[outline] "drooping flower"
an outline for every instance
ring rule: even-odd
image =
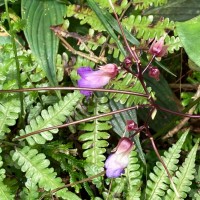
[[[132,131],[138,128],[138,125],[132,120],[127,120],[126,123],[126,130],[128,131]]]
[[[166,37],[162,37],[158,40],[154,40],[150,47],[149,52],[150,53],[153,55],[155,55],[157,57],[163,57],[167,52],[167,48],[169,48],[165,45],[164,44],[164,38]]]
[[[149,72],[148,73],[149,77],[151,77],[158,81],[159,81],[160,72],[158,68],[153,66],[150,66],[149,68]]]
[[[114,150],[115,152],[108,157],[105,163],[106,172],[106,176],[110,178],[115,178],[120,176],[124,171],[124,170],[127,166],[129,162],[129,154],[131,151],[133,147],[133,143],[129,138],[125,137],[124,137],[120,139],[117,146],[116,146]]]
[[[107,64],[99,67],[99,70],[95,71],[91,70],[93,69],[89,67],[80,67],[77,72],[81,77],[80,81],[79,79],[78,81],[78,85],[79,87],[94,88],[101,88],[107,84],[108,84],[108,82],[118,74],[118,69],[116,65],[114,64]],[[85,91],[81,90],[81,93],[88,97],[89,96],[92,94],[92,91]]]

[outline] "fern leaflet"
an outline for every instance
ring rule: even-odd
[[[175,184],[179,194],[182,199],[184,199],[187,197],[187,193],[191,190],[190,186],[192,183],[193,178],[194,180],[195,167],[195,163],[196,153],[198,148],[199,140],[198,140],[195,145],[190,152],[185,160],[185,161],[176,173],[176,174],[173,178],[173,180]],[[179,199],[171,189],[168,189],[167,192],[167,196],[166,194],[165,200],[179,200]]]
[[[105,156],[102,154],[106,152],[106,147],[108,146],[108,142],[105,140],[109,138],[109,134],[105,131],[110,130],[111,126],[109,123],[110,118],[111,120],[111,116],[107,116],[102,118],[96,119],[92,122],[83,124],[79,126],[80,131],[81,130],[86,131],[86,133],[83,133],[79,138],[80,141],[84,142],[82,146],[82,147],[85,151],[83,153],[83,157],[87,158],[86,159],[85,169],[88,176],[92,176],[97,174],[103,171],[104,169],[104,164]],[[97,100],[94,104],[90,109],[92,110],[93,114],[98,116],[101,113],[105,113],[109,112],[109,109],[107,105],[107,98],[103,97],[100,97],[95,100]],[[97,185],[97,187],[101,187],[101,177],[100,177],[93,180],[93,183]]]
[[[133,77],[133,75],[129,73],[127,74],[126,72],[122,71],[117,77],[117,78],[112,81],[108,87],[113,89],[120,90],[124,90],[136,92],[140,93],[144,93],[144,90],[141,84],[137,79],[138,78]],[[144,97],[137,96],[135,95],[119,94],[116,94],[112,93],[108,95],[111,100],[113,97],[115,102],[119,102],[122,104],[127,104],[127,106],[132,106],[133,104],[137,105],[138,104],[143,104],[147,103],[147,99]]]
[[[17,163],[21,168],[22,171],[27,173],[25,175],[27,179],[32,179],[32,183],[38,184],[40,188],[42,188],[46,191],[48,191],[64,186],[64,182],[63,184],[61,178],[57,177],[56,178],[56,173],[53,168],[48,168],[50,164],[49,160],[47,160],[45,154],[40,153],[35,149],[31,149],[30,147],[26,146],[22,149],[16,149],[12,156],[13,161]],[[80,200],[76,195],[71,192],[67,191],[66,189],[62,189],[55,193],[58,197],[62,197],[64,199],[71,199]]]
[[[5,98],[1,100],[0,105],[0,139],[3,139],[5,134],[10,132],[10,129],[7,127],[15,125],[17,119],[20,111],[20,103],[18,99],[16,98],[12,98],[8,97],[10,98]]]
[[[142,180],[141,182],[142,175],[140,167],[141,169],[141,167],[138,161],[137,153],[134,149],[130,154],[129,163],[126,170],[127,184],[127,195],[126,193],[127,198],[125,199],[130,200],[140,200],[141,192],[141,188]]]
[[[147,181],[147,187],[146,192],[148,199],[160,199],[165,195],[165,191],[168,189],[169,181],[168,177],[165,170],[163,166],[160,162],[157,162],[156,165],[153,170],[154,170],[154,173],[150,173],[149,177],[151,178]],[[170,173],[173,173],[177,168],[176,164],[178,163],[178,159],[180,156],[181,148],[185,140],[188,133],[188,131],[181,136],[181,137],[176,144],[169,148],[168,152],[165,152],[164,155],[163,160]]]
[[[4,184],[3,181],[5,177],[5,169],[3,169],[1,168],[3,164],[1,155],[0,158],[0,196],[1,200],[12,200],[12,199],[14,200],[14,194],[13,196],[9,187],[6,187],[8,186]],[[1,154],[2,150],[0,147],[0,152]]]
[[[82,95],[77,91],[73,92],[75,93],[70,93],[57,103],[52,106],[49,106],[47,110],[42,110],[41,115],[38,116],[30,121],[30,125],[26,125],[25,130],[20,130],[20,135],[25,135],[31,132],[58,125],[61,125],[66,119],[66,117],[70,116],[73,111],[75,107],[82,97]],[[26,139],[30,145],[39,144],[43,144],[48,140],[52,140],[53,136],[52,133],[57,133],[59,129],[55,129],[53,130],[47,131],[40,133],[42,134],[37,134],[27,138]]]
[[[142,10],[147,9],[152,6],[156,7],[161,6],[162,6],[162,5],[167,3],[167,0],[141,0],[143,1],[139,0],[134,0],[135,8],[136,9]]]

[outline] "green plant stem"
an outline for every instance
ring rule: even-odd
[[[22,87],[21,79],[20,74],[20,66],[17,53],[17,49],[15,41],[14,34],[10,19],[8,8],[8,1],[6,0],[4,0],[6,13],[9,26],[11,38],[12,43],[13,47],[14,56],[17,70],[17,81],[19,89],[23,88]],[[19,119],[20,119],[19,122],[21,124],[23,124],[24,109],[23,98],[24,94],[22,93],[19,94],[20,101],[21,113]]]

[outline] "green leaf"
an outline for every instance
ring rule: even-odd
[[[57,85],[56,72],[56,56],[58,49],[58,44],[59,40],[50,29],[50,26],[62,23],[63,21],[63,17],[65,13],[65,5],[61,4],[54,0],[33,0],[22,0],[22,18],[25,19],[27,24],[25,30],[24,30],[26,38],[31,49],[43,68],[50,83],[53,86]]]
[[[119,40],[115,33],[114,32],[112,28],[108,22],[104,14],[100,8],[98,6],[93,0],[87,0],[88,3],[92,10],[95,12],[99,19],[101,21],[105,28],[108,32],[112,38],[113,38],[121,52],[122,52],[124,56],[126,55],[126,51],[124,49],[122,44]]]
[[[67,120],[65,119],[70,116],[73,112],[75,107],[80,100],[81,100],[82,96],[78,91],[73,92],[75,93],[69,93],[61,100],[57,103],[56,102],[53,106],[49,106],[48,109],[45,109],[41,111],[41,115],[39,115],[35,118],[31,120],[29,125],[26,126],[24,130],[20,130],[20,135],[25,135],[31,132],[58,125],[60,125]],[[30,137],[27,137],[26,139],[30,145],[39,144],[43,144],[48,140],[52,140],[53,138],[52,132],[53,133],[57,133],[59,129],[53,129],[53,130],[42,132],[41,134],[37,134]]]
[[[167,176],[166,172],[161,162],[156,162],[156,164],[153,169],[154,172],[149,174],[149,179],[147,182],[147,187],[146,191],[148,199],[162,199],[165,194],[165,191],[168,189],[169,185],[169,180]],[[176,144],[173,145],[169,150],[164,152],[164,156],[162,156],[162,158],[167,168],[172,175],[176,170],[177,168],[178,159],[180,156],[181,149],[184,142],[187,136],[188,132],[187,130],[181,137]]]
[[[159,7],[153,7],[144,12],[144,15],[154,15],[157,20],[158,18],[158,21],[161,17],[170,18],[170,20],[177,21],[185,21],[197,16],[199,14],[200,8],[199,0],[168,0],[167,4]]]
[[[176,173],[174,177],[173,176],[173,180],[175,184],[179,194],[182,199],[186,199],[187,195],[187,194],[191,189],[190,187],[194,178],[195,168],[195,161],[197,150],[198,150],[199,140],[198,140],[195,145],[190,152],[182,165]],[[168,189],[167,194],[165,198],[165,200],[172,200],[170,199],[177,200],[179,199],[171,189]]]
[[[135,110],[131,110],[129,111],[123,112],[113,115],[113,118],[111,119],[111,123],[113,127],[113,130],[121,137],[122,137],[125,130],[126,125],[126,121],[129,120],[134,120],[137,124],[137,117],[136,112]],[[144,164],[146,163],[144,153],[142,149],[141,144],[139,139],[139,135],[136,135],[133,139],[137,148],[137,150],[141,159]],[[115,100],[110,99],[109,104],[112,110],[113,111],[125,108],[126,107],[118,102],[113,101]],[[126,132],[125,136],[129,137],[132,133],[129,134]]]
[[[200,16],[199,16],[185,22],[177,22],[176,24],[177,28],[177,32],[179,36],[184,48],[191,60],[195,63],[200,67],[200,45],[200,39],[199,35],[200,31]]]
[[[13,161],[18,163],[17,164],[22,168],[20,169],[24,172],[27,179],[31,178],[32,179],[32,183],[38,184],[40,188],[42,188],[46,191],[48,191],[56,189],[56,188],[64,186],[64,183],[62,183],[62,179],[60,177],[56,177],[56,173],[53,168],[49,168],[50,162],[46,158],[45,154],[40,153],[35,149],[31,149],[30,147],[26,146],[22,149],[16,149],[12,156]],[[81,200],[76,195],[69,191],[68,192],[66,188],[58,191],[56,194],[58,197],[62,197],[64,199],[68,199]]]

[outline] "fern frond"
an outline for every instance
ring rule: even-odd
[[[97,119],[90,123],[86,123],[79,126],[79,129],[86,132],[82,134],[79,138],[80,141],[84,142],[82,146],[84,150],[83,155],[86,159],[85,170],[87,175],[90,176],[96,175],[104,170],[104,164],[105,156],[102,154],[106,152],[106,147],[110,144],[105,140],[109,138],[109,133],[105,132],[111,128],[109,121],[111,118],[111,116],[106,116],[108,117],[104,117]],[[107,103],[107,98],[103,97],[99,97],[91,108],[93,113],[93,115],[97,115],[97,116],[101,113],[108,113],[109,109]],[[96,187],[100,187],[101,183],[100,178],[95,179],[94,178],[93,183],[99,185]]]
[[[161,6],[167,3],[169,1],[165,0],[141,0],[143,1],[139,0],[134,0],[135,9],[141,10],[148,9],[148,8],[153,6],[156,7]]]
[[[3,200],[12,200],[12,199],[14,200],[14,196],[11,192],[10,188],[6,185],[5,185],[3,181],[5,177],[5,169],[3,169],[1,168],[3,164],[1,155],[0,158],[0,199]],[[2,150],[0,147],[0,152],[1,154]]]
[[[113,89],[120,90],[124,90],[136,92],[140,93],[144,93],[144,90],[141,84],[136,77],[133,77],[133,75],[124,71],[122,71],[117,77],[117,78],[110,82],[109,86],[108,87]],[[113,97],[115,102],[121,102],[119,103],[124,104],[126,103],[128,107],[129,106],[133,105],[133,102],[135,105],[139,104],[143,104],[147,103],[147,99],[145,97],[141,97],[134,95],[120,94],[116,94],[112,93],[108,95],[111,100]],[[149,87],[149,91],[150,93],[150,89]]]
[[[116,0],[112,0],[113,5],[114,5],[115,11],[118,15],[119,14],[128,6],[128,1],[126,0],[120,1]],[[107,9],[109,9],[109,12],[113,12],[113,11],[110,5],[108,0],[104,0],[98,1],[100,0],[93,0],[97,3],[98,3],[100,8],[102,8],[102,10]]]
[[[141,186],[142,182],[141,179],[142,177],[141,166],[138,161],[139,161],[138,159],[137,152],[134,150],[133,150],[130,155],[129,159],[129,163],[126,170],[127,184],[127,190],[126,199],[129,200],[140,200],[141,192]]]
[[[198,148],[199,140],[198,140],[195,145],[190,152],[182,165],[176,173],[174,177],[173,176],[173,180],[175,184],[179,194],[182,199],[184,199],[187,197],[187,193],[191,190],[190,186],[192,183],[193,178],[194,180],[195,166],[195,161],[196,155]],[[167,196],[166,194],[165,200],[178,200],[181,198],[178,198],[174,192],[170,189],[167,190]]]
[[[14,200],[14,195],[12,195],[10,190],[4,183],[0,181],[0,196],[1,200]]]
[[[75,93],[70,93],[57,103],[52,106],[49,106],[47,110],[42,110],[41,115],[38,116],[30,121],[30,125],[27,125],[24,130],[20,130],[20,135],[25,135],[31,132],[35,131],[54,126],[59,125],[61,125],[66,119],[66,117],[70,116],[73,111],[75,107],[82,97],[82,95],[77,91],[73,92]],[[52,133],[57,133],[59,129],[56,129],[52,130],[43,132],[40,134],[34,135],[30,137],[26,138],[27,142],[31,145],[38,144],[43,144],[48,140],[52,140],[53,136]]]
[[[149,174],[150,179],[147,182],[147,187],[146,192],[148,199],[160,199],[165,195],[165,191],[168,189],[169,185],[169,179],[163,166],[160,162],[157,162],[156,165],[153,170],[154,172]],[[188,131],[186,131],[181,137],[176,144],[173,145],[168,151],[164,153],[164,157],[162,157],[165,164],[167,168],[171,174],[177,169],[178,158],[180,157],[181,148],[185,140],[188,133]]]
[[[116,200],[120,200],[125,199],[125,196],[123,196],[124,189],[126,186],[126,178],[122,176],[123,177],[118,178],[110,179],[110,183],[109,190],[104,192],[103,194],[104,198],[104,199],[113,200],[113,199]]]
[[[12,126],[16,124],[16,119],[18,118],[20,110],[20,103],[18,99],[10,97],[11,98],[5,98],[0,100],[0,139],[3,139],[5,134],[10,132],[9,126]]]
[[[53,168],[49,168],[50,162],[46,158],[45,154],[40,153],[35,149],[31,149],[30,147],[26,146],[22,149],[16,149],[12,156],[13,161],[17,163],[25,174],[26,178],[30,180],[31,177],[32,183],[38,184],[40,188],[42,188],[46,191],[50,191],[59,187],[60,187],[64,186],[64,182],[63,184],[61,178],[57,177],[56,178],[56,173]],[[66,189],[62,189],[55,193],[58,197],[62,197],[64,199],[73,199],[80,200],[76,195],[71,192],[67,191]]]
[[[38,199],[39,195],[38,190],[39,189],[37,185],[33,182],[32,183],[32,179],[31,178],[27,179],[27,182],[25,183],[26,187],[25,186],[20,194],[21,199],[26,200],[38,200],[39,198]]]
[[[170,37],[168,35],[165,39],[165,43],[168,47],[167,50],[171,53],[175,52],[173,51],[178,51],[182,46],[182,44],[179,37],[173,37],[175,36]]]
[[[162,36],[165,32],[165,28],[172,30],[173,30],[174,26],[174,23],[170,22],[169,19],[166,19],[157,23],[158,24],[153,25],[153,17],[152,15],[146,16],[136,15],[138,16],[131,15],[130,16],[122,20],[122,24],[126,27],[126,29],[130,31],[134,31],[136,33],[136,37],[138,38],[142,38],[146,40],[148,39],[157,37],[158,38]]]
[[[92,29],[96,30],[100,32],[105,31],[105,29],[96,15],[92,10],[87,7],[81,7],[77,5],[71,5],[67,6],[67,13],[66,11],[67,17],[75,17],[75,18],[80,20],[80,24],[86,24],[86,23],[90,25]]]

